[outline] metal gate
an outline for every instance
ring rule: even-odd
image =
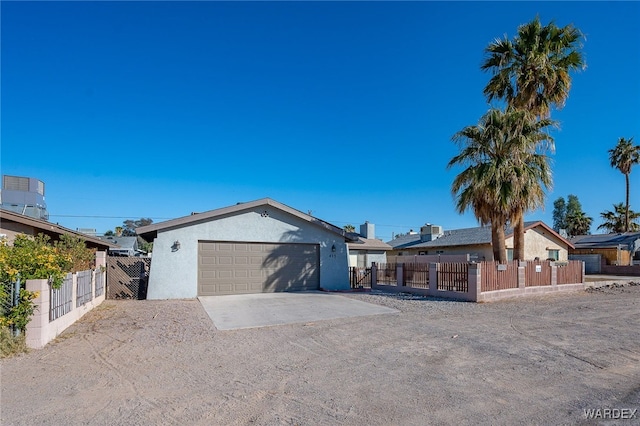
[[[107,291],[106,295],[107,299],[146,299],[149,271],[151,262],[151,258],[111,256],[107,258]]]

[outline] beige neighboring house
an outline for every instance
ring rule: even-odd
[[[360,226],[360,233],[348,233],[347,236],[351,241],[347,243],[349,254],[349,267],[370,268],[373,262],[379,264],[387,262],[387,252],[393,248],[380,240],[375,238],[375,224],[366,222]]]
[[[45,221],[4,209],[0,209],[0,237],[6,238],[9,244],[12,244],[16,235],[20,233],[33,236],[37,235],[41,233],[50,237],[52,241],[59,240],[61,235],[72,235],[80,238],[84,240],[88,248],[95,248],[99,251],[106,251],[110,248],[115,248],[115,245],[73,230]]]
[[[411,233],[387,242],[393,249],[386,254],[390,256],[406,255],[461,254],[469,255],[469,261],[493,260],[493,252],[491,242],[491,226],[449,230],[445,231],[441,226],[427,224],[421,228],[420,233]],[[532,260],[537,258],[541,260],[550,259],[562,261],[568,260],[568,250],[574,248],[573,244],[541,221],[525,222],[525,259]],[[505,242],[507,250],[507,258],[512,261],[514,244],[513,239],[513,229],[506,229],[505,234]]]

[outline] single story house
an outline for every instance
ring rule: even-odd
[[[636,261],[640,264],[640,232],[629,232],[623,233],[588,235],[576,236],[571,238],[571,241],[574,246],[569,252],[570,256],[600,255],[605,265],[615,265],[622,266],[631,265]]]
[[[114,247],[110,248],[108,254],[111,256],[138,256],[145,253],[139,250],[138,243],[138,236],[101,236],[100,239],[104,241],[108,242],[114,245]]]
[[[420,228],[420,233],[412,232],[386,243],[393,247],[387,256],[426,255],[436,254],[457,255],[468,255],[470,261],[493,260],[493,252],[491,242],[491,230],[490,226],[449,230],[445,231],[441,226],[428,224]],[[562,261],[568,260],[568,251],[574,245],[541,221],[525,222],[525,259],[552,259]],[[507,249],[507,256],[509,260],[513,259],[513,229],[506,229],[505,234],[505,242]]]
[[[98,251],[106,251],[110,248],[115,247],[113,244],[61,226],[50,222],[0,208],[0,238],[6,238],[8,243],[12,244],[17,234],[24,234],[34,236],[41,234],[49,236],[52,242],[59,240],[61,235],[70,235],[81,238],[85,243],[88,248],[94,248]]]
[[[380,240],[375,238],[375,224],[366,222],[360,226],[360,233],[348,233],[348,237],[353,241],[348,242],[349,258],[349,266],[363,268],[370,267],[373,262],[378,264],[387,262],[386,252],[392,249],[392,247]]]
[[[148,299],[193,298],[199,296],[311,290],[349,290],[347,236],[343,229],[268,198],[256,200],[137,228],[137,234],[154,243],[147,295]]]

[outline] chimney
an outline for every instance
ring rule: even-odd
[[[427,242],[435,240],[443,235],[443,230],[441,226],[432,225],[428,223],[422,226],[420,230],[420,234],[421,242]]]
[[[361,225],[360,226],[360,235],[365,238],[370,239],[375,239],[375,225],[370,223],[366,220],[365,223]]]

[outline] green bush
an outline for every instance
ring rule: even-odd
[[[25,289],[26,280],[33,279],[49,279],[53,288],[60,288],[67,273],[90,269],[94,265],[95,251],[86,247],[85,243],[81,238],[69,235],[62,235],[59,241],[51,244],[49,236],[40,234],[36,238],[19,233],[11,246],[0,240],[0,327],[12,327],[18,330],[24,331],[36,308],[33,300],[39,296],[38,292],[30,292]],[[12,284],[20,280],[19,300],[17,306],[12,306],[11,293]]]

